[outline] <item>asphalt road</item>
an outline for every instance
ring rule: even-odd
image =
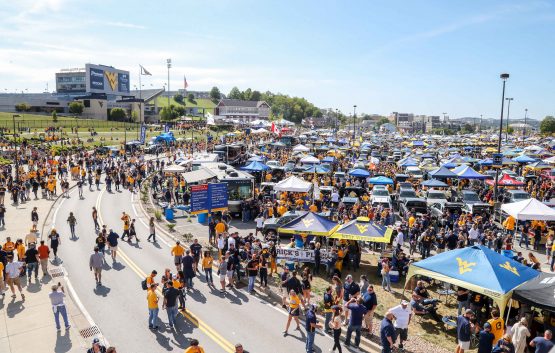
[[[140,221],[136,222],[137,233],[142,241],[137,245],[120,242],[117,262],[113,264],[110,255],[106,255],[107,264],[103,272],[102,287],[96,287],[93,274],[88,267],[88,259],[93,250],[96,236],[91,215],[93,205],[99,210],[101,222],[121,235],[123,227],[121,216],[123,210],[135,218],[140,211],[133,206],[132,195],[127,191],[119,193],[109,193],[105,191],[89,191],[85,186],[83,199],[79,199],[77,190],[73,190],[69,199],[64,200],[54,214],[56,227],[62,238],[59,255],[79,298],[110,343],[116,346],[120,352],[151,352],[172,351],[181,352],[192,338],[198,339],[207,353],[218,352],[233,352],[233,345],[239,341],[251,353],[265,352],[284,353],[305,351],[305,330],[295,331],[293,322],[286,338],[282,335],[287,317],[285,311],[249,294],[244,289],[234,290],[225,295],[209,288],[203,278],[195,277],[194,289],[187,297],[187,314],[178,318],[177,329],[173,332],[168,329],[166,311],[160,310],[160,328],[154,332],[148,329],[147,322],[148,315],[145,291],[141,287],[140,283],[151,270],[156,269],[160,278],[165,268],[174,269],[170,248],[171,241],[158,233],[158,244],[147,242],[148,227]],[[330,337],[318,333],[316,337],[315,352],[326,352],[334,345]],[[66,220],[70,212],[74,212],[77,219],[76,232],[78,239],[70,239],[69,227]],[[198,234],[199,239],[208,235]]]

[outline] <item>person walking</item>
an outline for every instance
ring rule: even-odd
[[[199,345],[199,341],[196,339],[192,339],[190,342],[190,346],[183,352],[186,353],[205,353],[204,349]]]
[[[297,325],[296,329],[300,331],[300,324],[299,320],[301,300],[295,291],[292,288],[289,292],[289,296],[288,301],[289,306],[288,313],[289,313],[286,325],[285,331],[283,332],[284,336],[288,336],[288,330],[292,319],[294,319]]]
[[[73,213],[71,211],[68,217],[67,222],[69,225],[72,238],[76,238],[75,231],[75,226],[77,222],[76,218]]]
[[[100,230],[100,226],[98,220],[98,212],[95,207],[92,207],[92,218],[94,223],[95,231],[96,231]]]
[[[251,294],[255,294],[254,286],[258,272],[258,268],[259,262],[256,256],[256,254],[253,254],[251,258],[248,262],[247,264],[248,284],[248,292]]]
[[[154,330],[158,328],[157,324],[159,307],[158,306],[158,302],[159,298],[156,293],[156,289],[157,283],[151,283],[147,292],[147,299],[149,314],[148,323],[149,329]]]
[[[388,311],[384,316],[384,318],[381,323],[380,330],[380,336],[382,347],[382,353],[391,353],[392,349],[394,346],[396,339],[395,329],[392,321],[394,317],[392,313]]]
[[[28,282],[30,285],[31,281],[31,275],[34,273],[35,280],[38,280],[38,273],[39,255],[35,243],[31,243],[26,251],[24,256],[27,270]]]
[[[104,257],[99,251],[99,247],[97,245],[94,249],[94,253],[90,255],[89,262],[89,266],[91,271],[94,271],[94,275],[97,287],[98,286],[102,286],[101,279],[102,281],[102,269],[105,262]]]
[[[347,303],[346,307],[351,313],[347,329],[345,344],[347,347],[350,346],[351,336],[354,330],[355,334],[354,347],[359,348],[363,318],[367,311],[366,307],[363,304],[363,297],[352,297]]]
[[[340,306],[336,305],[332,307],[333,315],[329,324],[329,328],[332,330],[333,334],[334,345],[331,350],[333,353],[337,348],[339,353],[342,353],[342,349],[340,344],[340,340],[342,329],[342,323],[341,314],[342,310]]]
[[[202,264],[203,270],[205,274],[206,281],[209,286],[213,286],[213,278],[212,273],[213,259],[210,253],[210,251],[204,251],[203,259],[202,260]]]
[[[185,251],[185,249],[180,245],[180,241],[176,241],[176,245],[171,249],[171,255],[174,256],[174,263],[176,267],[176,271],[180,271],[182,268],[182,258]]]
[[[390,267],[389,260],[386,258],[384,258],[381,263],[382,287],[384,291],[386,291],[391,292],[391,285],[390,272],[391,268]]]
[[[57,232],[56,229],[53,228],[48,236],[48,238],[50,241],[50,248],[52,249],[54,256],[55,261],[58,258],[57,255],[59,245],[61,245],[61,241],[60,236]]]
[[[192,289],[193,289],[193,278],[196,276],[194,268],[194,260],[192,256],[190,255],[190,251],[186,249],[185,253],[185,257],[184,255],[182,259],[183,271],[185,276],[187,288],[188,291]]]
[[[525,317],[524,317],[512,327],[512,335],[511,339],[515,347],[515,353],[524,353],[526,349],[526,342],[527,338],[531,335],[529,330],[527,326],[527,321]]]
[[[474,314],[474,313],[471,309],[467,309],[464,314],[457,317],[457,334],[458,344],[456,349],[456,353],[464,353],[465,350],[469,350],[470,348],[471,330],[474,325],[470,322],[470,320]]]
[[[175,324],[175,319],[178,314],[177,299],[179,297],[180,293],[179,289],[175,288],[171,280],[169,280],[165,283],[165,287],[163,293],[164,298],[163,307],[167,312],[168,318],[168,322],[170,329],[173,329]]]
[[[92,346],[87,351],[87,353],[107,353],[107,350],[105,346],[100,343],[100,339],[98,338],[94,338],[92,341]]]
[[[111,257],[113,262],[116,262],[116,259],[118,247],[118,243],[119,235],[116,233],[111,229],[110,229],[107,237],[107,241],[110,251]]]
[[[408,339],[408,329],[412,316],[412,310],[410,306],[408,301],[402,300],[400,305],[393,307],[388,311],[393,314],[395,320],[394,324],[396,335],[399,339],[399,349],[403,350],[404,348],[402,343]]]
[[[306,335],[306,343],[305,347],[306,349],[306,353],[313,353],[314,347],[314,343],[316,331],[317,328],[321,328],[321,326],[318,322],[316,315],[316,307],[312,304],[310,304],[306,313],[305,322],[305,328],[307,332]]]
[[[495,336],[494,335],[491,331],[492,327],[490,323],[486,322],[485,324],[484,322],[483,330],[480,331],[478,337],[479,335],[478,344],[478,353],[491,353],[492,351],[492,347],[494,344],[494,340]]]
[[[552,341],[552,331],[550,330],[546,330],[544,331],[544,335],[543,337],[539,336],[535,338],[530,342],[530,346],[535,348],[535,353],[548,353],[553,349],[554,345]]]
[[[324,329],[327,334],[332,333],[332,329],[330,325],[333,315],[334,312],[332,308],[334,304],[333,296],[332,291],[332,287],[328,286],[324,294],[323,298],[323,302],[324,312],[325,318]]]
[[[64,287],[63,287],[59,281],[58,284],[51,287],[52,291],[49,295],[54,315],[57,332],[61,330],[60,321],[59,317],[61,315],[64,321],[65,329],[67,330],[71,327],[68,318],[67,311],[64,299],[66,297]]]
[[[24,263],[17,261],[13,262],[13,255],[7,257],[8,262],[5,269],[6,280],[9,287],[12,293],[12,298],[16,298],[14,286],[18,286],[17,287],[20,293],[23,301],[25,300],[25,296],[22,290],[20,278],[20,274],[23,268]]]
[[[153,217],[151,217],[149,223],[149,235],[147,239],[147,241],[150,241],[151,237],[152,237],[154,243],[156,243],[156,237],[155,232],[156,234],[155,227],[155,218]]]
[[[37,207],[34,207],[31,213],[31,219],[33,227],[33,229],[37,229],[38,221],[39,221],[39,217],[37,209]]]
[[[368,337],[371,337],[373,334],[373,318],[375,310],[377,307],[377,296],[374,290],[373,285],[369,284],[362,296],[363,300],[363,304],[367,310],[366,314],[364,316],[363,321],[365,325],[368,332]]]
[[[44,240],[40,240],[40,245],[38,248],[39,257],[39,261],[41,268],[43,276],[43,277],[48,275],[48,263],[50,250],[48,246],[46,245]]]

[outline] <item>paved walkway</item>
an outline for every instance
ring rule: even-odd
[[[11,299],[11,293],[8,289],[4,298],[0,300],[0,352],[7,353],[60,352],[83,352],[90,346],[90,342],[82,337],[79,331],[88,328],[91,324],[78,307],[70,292],[65,276],[49,277],[41,277],[39,269],[39,280],[28,283],[26,279],[22,278],[22,285],[26,300],[22,300],[19,293],[15,299]],[[31,212],[34,206],[38,208],[39,218],[39,231],[43,223],[55,201],[43,199],[29,201],[17,206],[10,204],[11,200],[6,199],[6,227],[0,230],[0,241],[3,245],[8,235],[14,241],[19,238],[24,238],[31,228]],[[48,295],[51,291],[51,286],[59,282],[64,285],[66,294],[66,306],[71,326],[69,330],[56,331],[52,308]],[[48,271],[53,274],[62,271],[51,257]],[[45,227],[45,233],[51,228]]]

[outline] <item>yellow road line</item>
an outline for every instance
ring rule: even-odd
[[[194,325],[195,325],[203,332],[227,352],[231,353],[235,352],[235,346],[224,338],[215,330],[201,320],[193,313],[189,309],[185,312],[180,312],[184,317]],[[132,270],[141,278],[145,279],[148,275],[137,266],[121,249],[121,247],[118,247],[117,253]],[[104,224],[100,210],[100,201],[104,192],[103,189],[97,198],[96,207],[98,211],[98,218],[100,226]],[[157,287],[157,292],[162,295],[162,290]]]

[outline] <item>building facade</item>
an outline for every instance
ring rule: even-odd
[[[220,119],[231,119],[238,120],[242,122],[246,122],[259,119],[267,120],[269,118],[271,106],[264,101],[250,101],[231,99],[221,99],[216,107],[215,112],[216,117]]]

